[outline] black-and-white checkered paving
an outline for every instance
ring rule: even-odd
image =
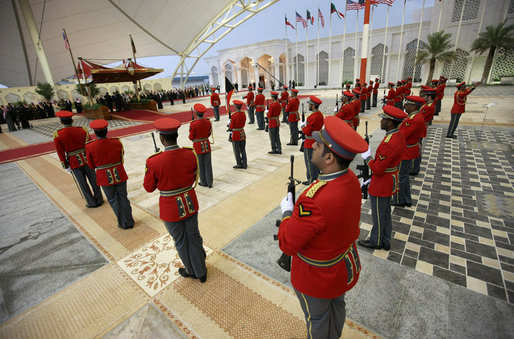
[[[514,303],[514,169],[513,148],[514,132],[506,130],[488,130],[457,128],[457,139],[446,139],[446,127],[432,125],[423,143],[423,159],[420,174],[411,177],[413,206],[409,208],[392,207],[393,231],[390,251],[359,249],[369,251],[375,255],[458,284],[481,293]],[[361,239],[366,239],[373,224],[368,200],[363,205],[361,220]]]

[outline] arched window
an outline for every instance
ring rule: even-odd
[[[217,67],[213,66],[211,68],[211,73],[213,84],[211,84],[215,87],[219,86],[219,82],[218,73]]]
[[[457,58],[452,62],[445,62],[442,73],[449,79],[456,79],[463,82],[464,78],[467,65],[467,57],[469,56],[469,52],[467,52],[461,49],[456,49]]]
[[[416,65],[414,73],[415,58],[416,56],[416,49],[418,42],[417,38],[409,43],[408,43],[406,48],[407,52],[404,62],[404,66],[402,75],[402,79],[406,79],[408,77],[412,77],[415,81],[421,78],[421,69],[422,65],[420,64]],[[422,41],[420,41],[418,51],[427,45]]]
[[[318,85],[327,85],[328,83],[328,53],[324,51],[321,51],[318,56],[319,58],[319,73],[317,77],[318,81]]]
[[[387,55],[384,59],[384,45],[380,43],[380,44],[376,45],[372,50],[371,64],[370,73],[372,75],[378,75],[381,80],[385,79],[385,71],[387,63]],[[388,47],[385,47],[385,55],[388,51]],[[384,63],[384,65],[381,64]]]
[[[300,54],[298,54],[298,55],[294,57],[294,72],[295,70],[294,76],[298,85],[302,84],[302,86],[305,82],[305,75],[304,60],[304,56]]]
[[[355,51],[353,48],[349,47],[344,51],[343,77],[343,82],[346,81],[354,81],[354,61]]]
[[[462,14],[462,20],[464,21],[469,20],[473,20],[477,19],[478,14],[480,6],[480,0],[465,0],[465,4],[464,11]],[[452,22],[459,22],[461,17],[462,7],[464,3],[464,0],[456,0],[453,10],[452,17]]]

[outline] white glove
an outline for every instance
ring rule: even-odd
[[[231,119],[228,119],[227,126],[227,127],[230,126],[231,122]]]
[[[292,194],[290,191],[285,198],[281,201],[281,210],[283,215],[286,211],[291,211],[291,213],[294,209],[294,206]]]
[[[268,111],[268,109],[266,109],[264,113],[267,115]]]
[[[302,121],[300,124],[300,128],[302,128],[306,125],[306,121]]]
[[[336,107],[338,106],[334,107],[334,113],[337,113],[338,111],[338,107]]]
[[[371,180],[372,179],[369,179],[361,183],[361,187],[369,184]]]
[[[70,167],[69,167],[65,169],[67,170],[66,171],[70,173],[72,173],[72,171]]]
[[[371,156],[371,149],[372,148],[368,147],[368,150],[360,154],[363,159],[365,160],[369,157]]]

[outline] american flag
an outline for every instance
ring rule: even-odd
[[[302,23],[304,28],[308,27],[307,26],[307,22],[297,11],[296,14],[296,22],[300,22]]]
[[[68,51],[70,48],[70,47],[68,39],[66,34],[64,30],[63,32],[63,37],[65,45],[65,47]]]
[[[389,6],[392,6],[395,0],[373,0],[375,1],[371,1],[377,4],[385,4]]]
[[[322,13],[318,7],[318,19],[320,22],[322,27],[324,27],[324,18],[322,14]]]
[[[346,10],[359,10],[365,7],[356,2],[349,0],[347,0],[346,3]]]

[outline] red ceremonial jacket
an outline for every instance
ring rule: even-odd
[[[434,100],[430,102],[426,103],[422,106],[420,110],[423,116],[425,123],[425,128],[424,132],[422,136],[424,138],[426,137],[427,127],[430,121],[432,121],[433,117],[435,113],[435,105]]]
[[[269,125],[267,126],[270,128],[275,128],[280,126],[280,119],[281,107],[279,102],[275,101],[270,104],[268,114],[267,112],[268,121]]]
[[[367,98],[367,88],[364,86],[362,86],[361,89],[361,94],[359,100],[361,101],[365,101]]]
[[[86,151],[88,164],[91,169],[96,170],[96,176],[97,184],[101,186],[109,186],[118,184],[127,181],[128,177],[123,164],[123,160],[124,152],[122,144],[118,138],[98,138],[86,144]]]
[[[53,135],[57,153],[63,167],[73,169],[87,165],[87,160],[85,150],[85,144],[89,141],[90,137],[86,128],[82,127],[75,127],[70,125],[66,125],[61,129],[55,131]]]
[[[459,90],[455,92],[454,97],[454,102],[453,106],[451,110],[451,113],[455,113],[460,114],[465,112],[465,106],[467,98],[467,96],[475,89],[472,87],[468,87],[467,89],[463,90]]]
[[[285,110],[288,114],[288,121],[291,122],[296,122],[300,120],[299,107],[300,102],[298,98],[297,97],[290,99],[287,106]]]
[[[419,149],[419,141],[422,136],[425,126],[423,115],[419,113],[421,111],[417,111],[412,113],[400,124],[399,129],[400,133],[404,136],[406,143],[406,147],[403,156],[402,160],[409,160],[417,158],[420,154]]]
[[[254,93],[251,91],[250,90],[244,98],[246,98],[247,102],[247,107],[251,107],[253,105],[254,99]]]
[[[301,129],[305,136],[304,148],[309,149],[313,149],[312,145],[316,142],[312,136],[313,131],[321,131],[323,127],[324,123],[324,116],[320,111],[316,111],[309,115],[306,120],[306,125]]]
[[[211,152],[209,137],[212,132],[212,125],[209,119],[205,118],[193,120],[190,124],[189,139],[193,141],[193,148],[197,154],[202,154],[206,153]]]
[[[349,168],[344,171],[323,175],[301,194],[296,202],[293,213],[286,212],[279,228],[278,237],[280,249],[285,253],[292,256],[291,282],[295,289],[312,297],[328,299],[338,297],[352,288],[358,280],[360,271],[360,263],[355,243],[360,231],[359,226],[361,206],[361,193],[359,181],[354,173]]]
[[[412,82],[410,81],[405,84],[405,96],[409,96],[411,94]]]
[[[376,197],[389,197],[396,193],[399,189],[398,170],[406,145],[405,139],[398,129],[394,129],[387,132],[385,137],[376,150],[375,158],[367,161],[368,165],[372,171],[373,175],[368,190],[370,194]]]
[[[348,124],[353,128],[353,124],[354,110],[353,104],[350,102],[347,103],[342,105],[338,112],[335,115],[339,118],[346,122]]]
[[[374,84],[373,90],[373,94],[378,94],[378,91],[380,84],[377,80]]]
[[[287,105],[289,97],[289,93],[287,91],[283,91],[281,94],[280,101],[282,107],[285,108]]]
[[[353,127],[358,127],[360,123],[359,115],[360,111],[361,105],[360,101],[358,99],[354,99],[353,103],[354,111],[353,123]]]
[[[394,106],[396,94],[396,92],[394,88],[390,88],[388,94],[386,98],[387,102],[387,106],[388,105]]]
[[[436,91],[436,95],[435,100],[442,100],[444,96],[444,84],[439,84],[441,85],[437,85],[435,89]]]
[[[232,141],[239,141],[246,140],[246,136],[244,130],[244,128],[246,120],[246,114],[241,111],[237,111],[231,115],[231,121],[229,127],[233,132],[232,135]]]
[[[403,98],[403,86],[398,86],[395,92],[395,102],[402,102]]]
[[[146,166],[143,186],[147,192],[152,192],[157,188],[160,192],[159,206],[160,212],[160,218],[164,221],[172,222],[184,219],[197,213],[199,208],[196,194],[193,187],[197,180],[197,175],[198,171],[196,155],[192,149],[186,148],[180,148],[176,145],[166,147],[164,152],[157,153],[149,157],[146,161]]]
[[[373,85],[370,84],[367,88],[367,98],[371,98],[371,96],[373,92]]]
[[[254,104],[256,108],[256,112],[264,112],[265,110],[265,96],[261,93],[260,93],[256,95],[255,99]]]
[[[218,106],[220,105],[220,101],[218,93],[215,93],[215,92],[211,94],[210,98],[211,102],[211,106]]]

